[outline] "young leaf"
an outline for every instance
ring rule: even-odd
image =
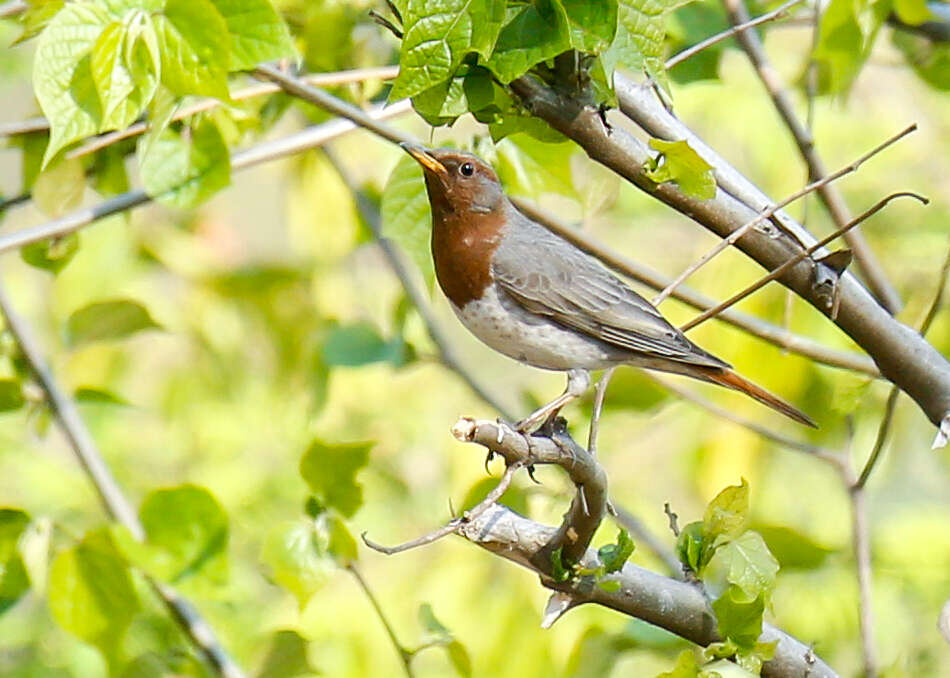
[[[193,485],[184,485],[178,487],[153,491],[143,501],[140,511],[140,516],[146,535],[147,544],[160,550],[162,557],[161,567],[164,577],[174,583],[200,574],[215,581],[223,581],[226,571],[226,560],[229,528],[227,516],[220,505],[207,489]]]
[[[61,159],[48,166],[37,176],[33,186],[33,198],[35,203],[44,214],[51,217],[59,217],[78,206],[81,201],[85,188],[85,175],[81,161],[77,159]]]
[[[19,541],[22,534],[30,524],[30,516],[22,510],[10,508],[0,508],[0,615],[16,603],[19,599],[30,587],[30,580],[19,550]]]
[[[716,615],[720,635],[732,641],[742,650],[749,650],[754,648],[762,630],[762,619],[764,611],[764,596],[759,596],[750,600],[740,588],[733,585],[711,604]]]
[[[40,241],[24,246],[20,251],[20,255],[24,262],[37,268],[56,274],[68,264],[79,249],[79,238],[78,233],[72,233],[60,238]]]
[[[435,275],[429,245],[431,229],[431,214],[421,169],[413,159],[407,156],[401,159],[392,171],[384,189],[381,204],[381,213],[383,234],[398,243],[409,255],[418,266],[427,284],[427,288],[431,288]]]
[[[52,562],[47,586],[50,612],[61,627],[82,639],[101,646],[114,642],[126,629],[141,606],[126,563],[115,547],[107,531],[102,530],[87,534],[76,546],[60,552]]]
[[[362,504],[362,486],[356,481],[356,473],[368,463],[370,450],[374,443],[327,444],[319,440],[315,440],[304,454],[300,463],[300,473],[320,502],[325,506],[334,508],[347,517],[351,517]]]
[[[391,99],[413,96],[450,78],[468,53],[476,52],[488,58],[498,36],[504,16],[505,0],[441,0],[437,2],[416,0],[408,3],[403,19],[405,30],[400,52],[400,71],[390,95]]]
[[[716,558],[728,564],[727,581],[741,589],[750,599],[762,595],[767,597],[774,586],[779,565],[758,533],[750,530],[717,551]]]
[[[701,572],[707,563],[711,554],[710,541],[704,534],[704,524],[700,521],[695,521],[685,526],[681,531],[677,539],[676,549],[678,560],[695,572]]]
[[[227,147],[216,125],[206,119],[180,132],[167,128],[153,141],[146,155],[140,159],[140,167],[144,186],[147,193],[161,202],[176,207],[184,208],[196,206],[230,183],[230,159]]]
[[[570,49],[571,37],[562,8],[557,5],[555,0],[540,0],[530,3],[508,7],[505,24],[500,33],[494,51],[486,64],[502,83],[507,84],[524,74],[537,64],[552,58]]]
[[[131,405],[128,401],[107,390],[91,387],[79,387],[74,393],[75,400],[80,403],[126,406]]]
[[[472,674],[472,666],[470,657],[466,648],[459,640],[451,640],[445,647],[447,653],[450,661],[457,674],[463,678],[470,678]]]
[[[7,412],[17,410],[24,406],[26,401],[22,391],[22,385],[19,380],[10,378],[0,379],[0,412]]]
[[[599,54],[611,44],[617,30],[618,14],[618,0],[601,0],[595,3],[588,0],[561,0],[561,5],[564,9],[570,29],[572,46],[575,50],[595,54]]]
[[[50,122],[50,140],[43,159],[44,166],[66,145],[97,132],[101,122],[101,110],[91,71],[89,55],[101,32],[111,22],[108,14],[97,2],[69,3],[56,14],[40,35],[34,60],[33,81],[34,91],[44,113]]]
[[[749,519],[749,487],[747,481],[743,478],[739,486],[730,486],[721,491],[709,504],[705,512],[703,522],[705,535],[713,539],[719,536],[735,537],[745,530]]]
[[[649,142],[650,147],[661,153],[653,167],[648,169],[647,176],[656,183],[675,182],[684,193],[701,200],[712,199],[716,193],[716,183],[712,167],[691,148],[686,140],[668,141],[652,138]]]
[[[90,342],[123,338],[137,332],[160,327],[152,318],[147,309],[139,303],[128,299],[120,299],[93,303],[73,312],[67,322],[67,336],[69,345],[76,346]]]
[[[420,624],[430,639],[439,642],[448,642],[452,637],[452,632],[437,619],[431,606],[429,603],[424,603],[419,606],[418,616]]]
[[[662,673],[656,676],[656,678],[698,678],[700,675],[700,667],[692,650],[683,650],[680,654],[674,667],[671,671]]]
[[[666,75],[663,69],[663,52],[665,35],[664,14],[680,3],[669,0],[619,0],[617,30],[610,47],[602,54],[601,59],[605,70],[608,75],[612,74],[616,67],[623,66],[632,70],[644,71],[663,85],[666,81]]]
[[[299,606],[303,608],[315,592],[327,582],[335,570],[334,562],[326,556],[325,545],[320,544],[313,520],[301,520],[278,525],[268,536],[263,547],[262,558],[275,582],[288,591],[296,598]]]
[[[308,655],[308,641],[296,631],[288,629],[282,629],[277,631],[272,635],[269,648],[261,666],[255,674],[255,678],[288,678],[294,676],[317,674],[318,672],[311,664]]]
[[[181,96],[189,94],[213,96],[228,101],[227,74],[230,62],[231,40],[225,21],[210,0],[168,0],[163,13],[155,18],[163,60],[161,74],[162,82],[176,94]]]
[[[614,544],[609,544],[602,547],[598,550],[598,555],[606,573],[610,573],[620,571],[634,551],[635,545],[626,530],[620,529],[618,533],[617,542]]]
[[[287,26],[269,0],[212,0],[219,13],[224,19],[231,37],[230,70],[247,70],[263,62],[275,60],[293,55],[295,50]]]
[[[336,513],[325,512],[317,521],[318,527],[323,527],[327,533],[327,552],[337,560],[344,567],[358,559],[358,549],[356,541],[343,520]]]

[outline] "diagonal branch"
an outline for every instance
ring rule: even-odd
[[[0,283],[0,309],[7,329],[13,337],[31,370],[38,380],[56,420],[93,485],[107,514],[128,529],[136,540],[144,541],[145,533],[137,515],[116,481],[100,453],[89,431],[84,424],[74,401],[62,391],[42,357],[40,348],[27,324],[15,311],[4,287]],[[165,604],[172,616],[197,649],[222,678],[244,678],[245,674],[222,646],[215,633],[190,603],[169,586],[146,576],[147,581]]]
[[[650,180],[644,167],[654,157],[644,144],[624,129],[606,126],[598,109],[556,92],[533,77],[522,77],[512,82],[512,89],[532,113],[582,146],[590,157],[613,170],[638,187],[723,237],[751,219],[770,202],[746,179],[718,157],[717,178],[726,176],[729,187],[719,191],[713,199],[699,200],[684,193],[671,183],[657,184]],[[950,363],[915,331],[896,320],[872,298],[852,274],[844,273],[838,283],[840,307],[834,322],[871,355],[883,375],[901,387],[921,408],[933,423],[939,425],[950,411]],[[752,230],[737,243],[738,247],[768,270],[775,269],[802,251],[802,243],[814,243],[814,237],[783,212],[774,217],[783,227],[770,234]],[[660,128],[683,130],[683,125],[657,103],[643,100],[647,97],[621,78],[615,78],[619,99],[627,110],[643,105],[643,116]],[[803,261],[785,272],[779,281],[826,314],[825,299],[814,286],[814,265]],[[708,147],[701,143],[693,144],[694,135],[689,133],[690,145],[709,161]]]
[[[816,148],[811,133],[796,114],[789,93],[784,87],[777,72],[768,59],[758,33],[754,30],[744,30],[737,35],[737,39],[749,58],[777,110],[794,139],[807,166],[809,181],[816,181],[829,174]],[[876,298],[893,314],[901,310],[902,304],[900,297],[889,281],[884,271],[861,231],[853,231],[845,237],[866,280]],[[843,197],[837,187],[827,184],[818,189],[818,195],[839,227],[851,221],[852,216]],[[734,25],[748,23],[750,16],[743,0],[722,0],[726,11]]]

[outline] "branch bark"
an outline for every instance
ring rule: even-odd
[[[522,77],[512,83],[512,88],[530,111],[582,146],[591,158],[610,168],[641,189],[689,217],[721,237],[725,237],[772,203],[759,190],[721,159],[652,98],[621,78],[615,79],[622,109],[631,112],[631,117],[650,120],[651,125],[641,125],[651,133],[658,128],[667,130],[664,138],[686,138],[694,149],[716,167],[721,189],[713,199],[702,201],[686,195],[671,183],[655,184],[646,176],[644,165],[652,156],[645,145],[623,129],[605,126],[599,111],[558,93],[532,77]],[[845,273],[839,281],[840,305],[835,323],[869,353],[883,375],[899,386],[915,401],[934,424],[939,426],[950,411],[950,363],[915,331],[894,319],[851,274]],[[748,233],[737,242],[736,246],[768,270],[777,268],[816,239],[786,214],[779,212],[774,215],[781,228],[776,226]],[[781,276],[780,282],[827,315],[825,300],[814,287],[814,262],[806,259]]]

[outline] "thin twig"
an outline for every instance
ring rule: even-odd
[[[728,247],[736,243],[746,232],[768,219],[780,209],[848,174],[857,171],[863,163],[917,129],[917,124],[912,124],[900,132],[892,136],[850,164],[837,171],[807,185],[781,201],[770,206],[753,219],[747,222],[720,241],[710,250],[688,267],[654,298],[651,303],[656,306],[666,299],[678,285]]]
[[[361,536],[365,544],[370,548],[387,555],[391,555],[409,550],[432,543],[448,535],[455,533],[466,523],[477,518],[500,499],[509,487],[515,472],[527,464],[520,460],[508,464],[499,482],[485,498],[470,510],[466,511],[459,517],[453,519],[443,526],[420,537],[398,545],[389,547],[377,543],[369,539],[364,532]]]
[[[699,52],[750,28],[775,20],[783,18],[792,7],[800,4],[805,0],[790,0],[777,8],[739,25],[734,26],[708,38],[678,53],[667,60],[664,65],[665,70],[670,70],[680,63],[690,58]]]
[[[815,147],[813,136],[797,117],[791,97],[785,88],[778,73],[769,61],[758,33],[754,29],[738,33],[737,39],[747,55],[786,126],[793,137],[808,168],[810,180],[815,181],[828,174],[824,164]],[[891,313],[901,310],[902,302],[862,233],[856,230],[845,237],[872,292]],[[839,228],[851,220],[851,215],[841,193],[833,185],[825,185],[818,192]],[[722,0],[732,23],[737,25],[749,22],[749,12],[743,0]]]
[[[599,426],[607,388],[615,370],[616,366],[605,369],[600,380],[595,388],[595,393],[589,430],[588,443],[588,452],[592,455],[596,456]]]
[[[136,513],[122,491],[101,455],[74,402],[59,386],[42,356],[39,346],[26,322],[15,311],[3,285],[0,283],[0,307],[6,326],[42,388],[56,420],[93,485],[107,514],[128,529],[136,540],[144,541],[145,533]],[[219,675],[225,678],[244,678],[245,674],[224,649],[213,630],[190,604],[169,586],[147,577],[149,582],[191,641]]]
[[[504,417],[514,420],[514,415],[507,409],[499,398],[485,387],[473,373],[464,366],[458,357],[450,340],[439,325],[427,302],[425,293],[419,289],[395,244],[383,235],[379,210],[371,202],[364,192],[360,190],[352,176],[344,165],[329,148],[324,148],[324,153],[354,197],[357,209],[372,232],[374,237],[406,294],[420,316],[431,339],[438,349],[441,362],[449,369],[457,374],[483,400],[490,405]]]
[[[358,568],[354,562],[350,562],[346,567],[354,577],[375,611],[400,659],[408,678],[413,678],[414,675],[411,664],[414,653],[401,644],[396,636],[394,628],[385,614],[377,598]]]
[[[874,638],[874,624],[872,590],[871,546],[866,504],[866,494],[863,487],[854,487],[850,493],[852,506],[852,537],[859,591],[859,623],[862,646],[863,674],[864,678],[877,678],[877,662]]]
[[[0,19],[4,19],[13,17],[25,11],[29,6],[26,0],[11,0],[0,5]]]
[[[300,80],[312,85],[328,87],[373,79],[390,80],[398,74],[398,67],[394,66],[349,70],[331,73],[318,73],[299,76]],[[129,127],[95,137],[67,153],[66,158],[76,158],[92,153],[119,141],[142,134],[149,129],[149,122],[139,121]],[[226,103],[218,99],[208,98],[178,110],[170,119],[176,121],[223,106]],[[283,91],[278,85],[269,83],[258,83],[235,92],[231,96],[231,101],[239,101]]]
[[[811,339],[793,333],[786,329],[734,309],[728,309],[716,318],[782,348],[824,364],[860,372],[876,377],[881,376],[872,360],[866,356],[824,346]],[[581,229],[569,225],[555,215],[523,199],[515,197],[511,199],[520,210],[539,223],[601,261],[613,270],[653,289],[659,290],[668,285],[670,278],[622,255],[597,240]],[[680,286],[671,294],[674,298],[700,311],[714,308],[717,302],[686,286]]]
[[[896,198],[907,197],[916,199],[924,204],[929,204],[929,199],[912,192],[903,191],[892,194],[884,198],[859,216],[812,245],[790,258],[770,273],[719,305],[701,314],[684,325],[680,329],[685,332],[693,328],[727,308],[740,301],[759,289],[769,282],[774,280],[821,248],[875,214]]]
[[[644,544],[662,562],[671,574],[679,575],[681,571],[681,564],[673,551],[645,526],[640,519],[616,503],[612,503],[615,512],[614,517],[615,522],[625,529],[628,533],[632,535],[639,546]]]
[[[32,243],[69,234],[78,230],[104,217],[124,211],[151,201],[151,197],[140,189],[127,192],[88,208],[81,209],[49,222],[0,236],[0,253],[19,248]],[[357,125],[347,120],[338,119],[316,125],[279,139],[265,142],[235,153],[231,158],[231,170],[238,170],[316,147],[356,129]],[[366,113],[367,117],[382,119],[398,116],[410,110],[410,103],[405,99],[388,106],[376,108]]]

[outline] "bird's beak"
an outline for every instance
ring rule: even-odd
[[[444,165],[435,158],[428,149],[418,144],[407,142],[402,142],[398,145],[404,150],[425,168],[443,179],[447,176],[448,172]]]

